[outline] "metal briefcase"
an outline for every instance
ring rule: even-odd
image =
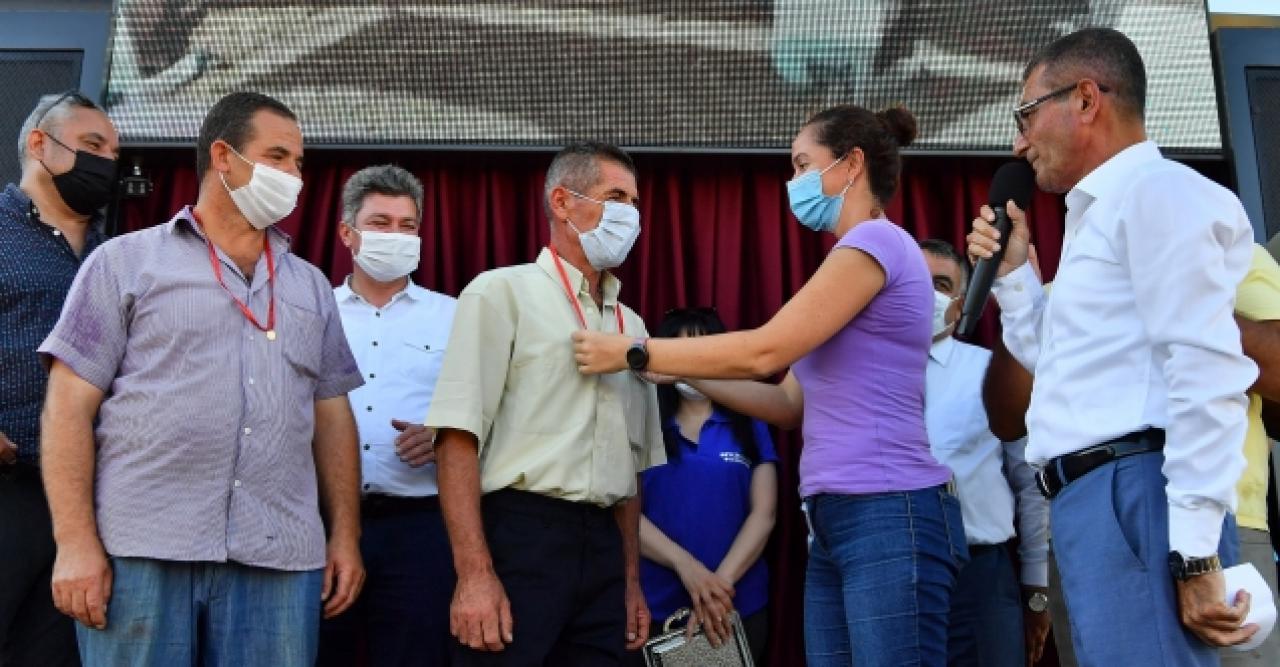
[[[663,634],[646,642],[643,652],[647,667],[754,667],[749,645],[737,611],[730,612],[731,635],[718,649],[712,647],[701,627],[690,638],[686,638],[685,629],[670,629],[674,622],[690,617],[690,609],[684,607],[667,618],[663,626]]]

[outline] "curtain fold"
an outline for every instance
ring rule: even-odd
[[[669,308],[690,305],[715,305],[731,330],[763,325],[819,266],[834,240],[802,228],[790,214],[784,185],[792,175],[786,155],[675,155],[637,154],[643,231],[627,263],[617,272],[623,283],[622,299],[642,314],[652,331]],[[280,226],[293,237],[293,252],[319,266],[336,284],[351,272],[351,255],[337,240],[336,229],[342,214],[341,189],[347,177],[364,166],[394,162],[416,174],[424,184],[422,265],[413,277],[422,286],[455,296],[477,273],[499,266],[532,261],[550,236],[543,206],[543,180],[551,154],[536,152],[496,153],[443,153],[316,150],[308,154],[299,206]],[[941,238],[964,250],[963,238],[979,206],[985,202],[993,171],[1008,158],[907,157],[899,190],[886,213],[918,239]],[[803,665],[802,614],[806,527],[799,510],[797,465],[801,446],[798,433],[778,437],[780,494],[777,525],[766,554],[771,568],[771,665]],[[138,157],[156,186],[149,198],[124,202],[120,227],[127,232],[167,221],[182,205],[194,203],[198,191],[192,150],[148,149],[128,152],[123,165]],[[1046,280],[1053,278],[1061,245],[1064,210],[1061,196],[1037,193],[1028,213]],[[993,306],[989,305],[976,339],[984,345],[999,333]],[[1206,163],[1209,173],[1220,178],[1226,169],[1220,163]]]

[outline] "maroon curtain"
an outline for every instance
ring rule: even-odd
[[[643,232],[627,264],[618,272],[623,282],[622,299],[637,310],[653,329],[667,309],[688,305],[715,305],[731,329],[760,326],[800,287],[816,268],[833,241],[800,227],[789,214],[784,182],[792,175],[786,156],[645,155],[637,155]],[[318,266],[337,284],[351,269],[351,254],[336,240],[342,185],[353,172],[370,164],[397,163],[415,173],[425,185],[422,265],[414,278],[425,287],[455,296],[479,271],[532,260],[550,237],[541,196],[549,153],[455,153],[311,151],[304,170],[305,185],[297,211],[280,224],[294,239],[293,251]],[[1006,158],[908,157],[900,190],[886,213],[919,239],[942,238],[964,250],[963,238],[976,211],[986,200],[991,174]],[[780,496],[777,526],[767,552],[771,573],[771,665],[803,665],[802,600],[806,528],[799,510],[797,467],[801,442],[794,433],[778,440]],[[197,190],[193,151],[147,150],[125,155],[125,165],[137,156],[154,181],[156,191],[147,199],[128,201],[122,209],[122,230],[134,230],[167,221],[182,205],[195,202]],[[1063,198],[1038,192],[1028,212],[1046,280],[1055,274],[1062,241]],[[996,336],[998,324],[990,306],[976,336],[983,344]],[[1220,182],[1227,172],[1221,161],[1193,164]],[[1045,664],[1056,664],[1051,645]]]

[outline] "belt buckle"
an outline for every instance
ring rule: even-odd
[[[1035,480],[1038,488],[1042,495],[1047,499],[1052,500],[1056,494],[1056,492],[1052,491],[1049,487],[1046,471],[1043,469],[1035,472]]]

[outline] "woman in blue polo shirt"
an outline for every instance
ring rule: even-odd
[[[698,618],[717,617],[737,609],[757,663],[762,664],[767,631],[768,572],[762,554],[774,524],[777,493],[776,454],[766,425],[714,404],[686,384],[659,384],[658,393],[668,463],[642,472],[641,582],[655,625],[653,637],[668,616],[682,607],[693,607]],[[670,311],[657,329],[657,337],[681,337],[723,333],[726,327],[712,308],[687,308]]]

